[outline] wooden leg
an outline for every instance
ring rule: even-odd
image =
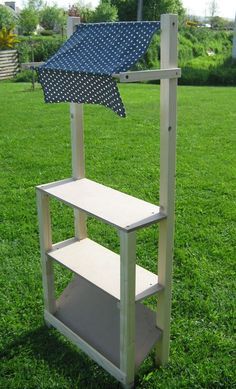
[[[39,190],[37,190],[37,197],[38,215],[39,223],[40,245],[41,254],[42,276],[43,282],[44,302],[45,310],[53,314],[56,309],[54,287],[54,280],[53,263],[52,259],[48,258],[46,252],[52,248],[51,223],[50,217],[49,202],[49,195],[45,194]]]
[[[164,365],[168,363],[169,355],[170,331],[171,305],[171,296],[172,274],[173,243],[173,231],[172,224],[168,223],[168,218],[160,222],[159,245],[158,272],[158,279],[160,283],[165,288],[158,294],[157,307],[157,325],[163,332],[162,337],[157,345],[156,357],[156,361],[157,365]]]
[[[126,388],[130,388],[134,386],[135,364],[135,270],[136,248],[136,236],[134,231],[129,233],[121,231],[120,234],[120,369],[126,374],[126,381],[123,386]]]
[[[87,227],[86,223],[87,219],[87,215],[83,212],[79,211],[78,209],[74,209],[74,221],[75,233],[75,237],[80,240],[81,240],[87,237]]]

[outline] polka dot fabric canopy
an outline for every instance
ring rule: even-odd
[[[110,108],[120,116],[126,117],[125,109],[118,90],[116,82],[112,77],[112,74],[127,71],[145,52],[155,31],[160,28],[160,22],[118,22],[116,23],[79,24],[76,31],[60,49],[57,53],[44,64],[39,67],[39,80],[42,85],[44,91],[45,101],[49,103],[56,102],[73,102],[80,103],[101,104]]]

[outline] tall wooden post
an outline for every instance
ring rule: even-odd
[[[174,209],[175,187],[175,171],[176,149],[176,106],[177,84],[177,78],[161,80],[160,133],[160,205],[163,212],[167,214],[167,218],[160,222],[159,239],[158,264],[158,275],[159,283],[163,285],[164,289],[158,294],[157,313],[157,326],[162,329],[163,335],[157,346],[156,358],[157,364],[165,364],[168,362],[169,352],[170,330],[171,302],[172,269],[173,253],[174,229]],[[161,69],[177,68],[177,15],[161,15]]]
[[[83,116],[83,104],[74,103],[70,103],[71,130],[72,156],[72,175],[74,179],[80,179],[85,177],[85,169],[84,146],[84,139]],[[86,215],[82,212],[75,209],[74,211],[75,225],[75,235],[78,239],[82,239],[87,236],[86,221]],[[67,26],[67,36],[68,38],[72,35],[80,21],[80,17],[68,17]]]

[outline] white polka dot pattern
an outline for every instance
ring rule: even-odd
[[[80,24],[76,31],[58,51],[54,56],[49,59],[46,63],[39,67],[39,80],[43,87],[46,102],[60,102],[64,101],[82,103],[101,104],[110,108],[122,117],[126,117],[125,110],[116,83],[111,76],[112,74],[127,71],[145,52],[150,42],[153,33],[160,28],[160,22],[120,22],[116,23]]]

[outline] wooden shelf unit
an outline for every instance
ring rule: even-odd
[[[123,384],[124,388],[133,388],[136,370],[154,345],[156,346],[156,362],[163,365],[167,363],[169,353],[172,269],[174,225],[175,150],[176,136],[176,102],[177,80],[181,73],[177,66],[177,15],[161,15],[161,70],[146,72],[128,72],[117,75],[122,82],[128,82],[152,79],[161,79],[160,128],[160,207],[120,192],[85,178],[83,130],[83,104],[70,103],[72,151],[72,178],[36,187],[40,235],[40,243],[45,311],[44,314],[46,323],[55,327],[82,350]],[[136,230],[158,222],[159,224],[158,266],[158,275],[136,265]],[[50,209],[49,202],[51,196],[74,209],[75,234],[73,238],[55,244],[52,241]],[[95,217],[117,229],[120,240],[120,255],[116,254],[88,238],[87,233],[86,219],[88,215]],[[59,299],[55,299],[53,266],[54,260],[74,272],[74,278],[65,289]],[[153,312],[139,301],[158,292],[157,311]],[[68,17],[68,37],[72,34],[75,27],[79,22],[78,17]]]

